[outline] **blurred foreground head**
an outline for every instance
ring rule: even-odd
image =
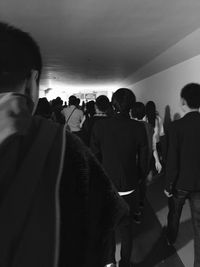
[[[42,60],[40,50],[37,44],[31,36],[26,32],[2,22],[0,22],[0,93],[15,92],[26,95],[28,97],[35,103],[37,103],[39,91],[39,83],[42,67]]]

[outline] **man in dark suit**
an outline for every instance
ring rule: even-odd
[[[135,120],[131,120],[129,115],[135,101],[135,96],[132,91],[126,88],[120,88],[113,94],[112,103],[116,112],[116,116],[96,122],[94,126],[91,138],[91,148],[93,152],[102,163],[108,175],[115,185],[119,193],[125,200],[128,204],[130,208],[130,214],[126,221],[126,224],[121,227],[121,257],[120,266],[127,267],[131,266],[130,260],[132,248],[132,238],[131,234],[132,224],[136,204],[137,194],[136,190],[138,186],[139,177],[146,177],[148,161],[148,144],[145,129],[141,123]],[[111,261],[114,262],[115,241],[113,243],[113,252],[111,257]]]
[[[167,155],[166,176],[166,186],[165,193],[169,199],[169,209],[167,231],[167,236],[168,242],[172,244],[176,241],[179,226],[179,222],[183,206],[187,198],[189,199],[190,203],[194,233],[195,260],[194,267],[200,266],[200,158],[199,154],[200,150],[200,115],[199,111],[200,105],[200,84],[191,83],[186,85],[182,90],[180,95],[181,97],[181,107],[185,114],[183,118],[173,122],[169,130],[168,137],[168,144],[169,146]]]

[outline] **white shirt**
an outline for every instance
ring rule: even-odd
[[[132,190],[130,191],[122,192],[118,192],[120,196],[123,196],[128,195],[135,191],[136,190]]]
[[[83,119],[84,116],[83,111],[77,108],[73,105],[71,105],[61,111],[64,116],[65,116],[65,120],[69,126],[71,131],[74,132],[80,131],[81,127],[81,123]],[[69,117],[69,121],[68,119]]]

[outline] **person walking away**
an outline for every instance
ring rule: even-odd
[[[166,231],[168,243],[173,244],[176,240],[178,234],[180,217],[185,200],[189,199],[192,218],[192,222],[194,233],[194,267],[200,267],[200,166],[199,162],[200,140],[200,116],[199,112],[200,104],[200,85],[195,83],[190,83],[183,87],[180,94],[181,102],[181,107],[185,115],[180,119],[171,123],[168,134],[168,147],[166,169],[166,182],[165,193],[168,198],[168,202],[169,208],[167,228]]]
[[[135,95],[130,89],[124,88],[119,88],[113,95],[112,100],[112,104],[115,110],[116,114],[112,117],[96,122],[93,128],[91,138],[91,148],[94,154],[104,166],[106,172],[113,182],[120,194],[129,206],[130,212],[120,227],[121,237],[121,259],[119,265],[121,267],[128,267],[132,266],[131,260],[132,244],[132,230],[135,210],[135,206],[137,206],[137,191],[140,174],[144,177],[146,176],[148,160],[148,146],[146,134],[144,127],[140,122],[131,119],[129,114],[135,102]],[[113,233],[113,240],[110,252],[110,263],[115,264],[115,239]]]
[[[39,85],[42,68],[42,59],[38,45],[28,33],[4,23],[0,22],[0,146],[0,253],[0,266],[8,267],[62,267],[66,266],[83,267],[104,267],[104,244],[109,232],[113,231],[127,211],[126,204],[119,196],[115,188],[100,165],[93,156],[77,137],[66,131],[65,127],[40,116],[33,116],[37,105],[39,92]]]

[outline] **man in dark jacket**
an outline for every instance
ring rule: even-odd
[[[148,160],[148,144],[145,129],[141,123],[130,118],[130,111],[135,101],[135,96],[133,92],[126,88],[120,88],[113,94],[112,103],[116,112],[116,116],[96,122],[93,128],[91,139],[91,149],[97,157],[102,163],[106,171],[116,187],[119,193],[124,199],[130,207],[130,213],[126,221],[126,225],[121,226],[121,232],[122,238],[120,267],[130,267],[131,265],[132,239],[131,232],[134,214],[137,210],[137,194],[138,182],[141,177],[145,178],[147,174]],[[115,260],[113,248],[113,263]]]
[[[103,249],[108,241],[109,236],[121,218],[127,211],[127,207],[116,191],[110,180],[106,176],[102,168],[79,139],[66,131],[63,126],[42,118],[33,115],[38,98],[40,77],[42,65],[41,55],[38,47],[34,40],[27,33],[6,24],[0,22],[0,159],[0,267],[60,267],[64,266],[91,267],[95,266],[102,267],[107,263]]]
[[[182,90],[180,95],[181,97],[181,103],[182,109],[185,113],[184,117],[176,121],[174,121],[169,129],[168,136],[168,146],[169,146],[167,155],[166,176],[166,186],[165,193],[169,199],[169,208],[167,234],[168,242],[172,244],[176,241],[179,226],[179,222],[183,206],[187,198],[189,199],[190,203],[194,233],[195,262],[194,267],[200,266],[200,159],[199,155],[200,147],[200,116],[199,112],[200,104],[200,84],[191,83],[186,85]]]

